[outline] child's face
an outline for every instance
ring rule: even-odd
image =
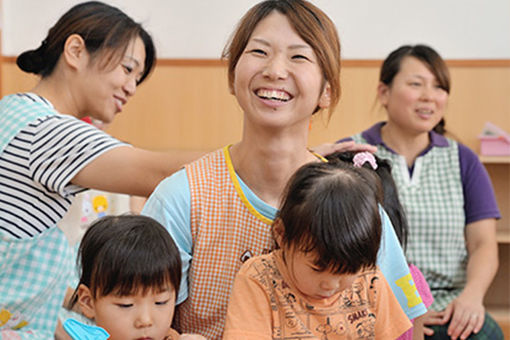
[[[151,290],[144,295],[140,292],[134,295],[126,296],[117,296],[113,294],[99,297],[94,300],[91,294],[88,298],[83,299],[81,295],[90,294],[90,290],[86,287],[82,285],[88,292],[81,290],[82,293],[79,298],[81,308],[84,314],[95,321],[98,326],[104,328],[110,335],[109,340],[127,340],[131,339],[160,340],[164,339],[168,332],[172,321],[175,304],[175,293],[173,289],[168,289],[161,291],[155,292]]]
[[[341,292],[346,289],[351,287],[358,274],[337,274],[327,270],[322,271],[314,264],[316,259],[316,254],[310,252],[306,253],[298,250],[287,251],[285,258],[287,267],[296,285],[296,288],[308,299],[314,301],[322,301],[336,297]]]
[[[235,95],[244,112],[246,119],[245,124],[258,124],[269,127],[291,127],[301,124],[307,127],[310,118],[317,106],[325,107],[329,106],[329,87],[324,87],[324,77],[314,50],[298,35],[285,15],[274,11],[258,23],[236,65],[233,89]]]

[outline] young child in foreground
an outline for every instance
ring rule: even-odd
[[[373,171],[342,162],[317,163],[303,165],[290,180],[283,203],[273,226],[274,237],[280,248],[269,254],[250,259],[244,264],[236,277],[228,308],[224,339],[294,339],[301,338],[342,339],[395,339],[411,327],[411,323],[400,307],[384,277],[375,265],[381,239],[381,223],[378,204],[382,194],[379,180]]]
[[[108,339],[113,340],[139,339],[168,340],[206,340],[201,335],[180,335],[170,328],[174,311],[176,295],[178,291],[181,277],[181,264],[178,250],[169,234],[157,221],[145,216],[124,215],[122,216],[108,216],[100,219],[89,228],[82,239],[79,250],[78,261],[81,271],[79,284],[71,300],[70,308],[77,304],[85,316],[93,320],[97,326],[103,328],[109,335]],[[85,326],[81,329],[90,329],[97,333],[98,328],[89,328]]]
[[[408,224],[404,209],[400,202],[398,194],[398,190],[391,174],[391,166],[389,161],[378,157],[370,153],[364,152],[359,153],[347,152],[340,152],[327,156],[328,161],[333,162],[341,161],[361,166],[367,169],[374,170],[381,182],[383,196],[381,204],[388,215],[394,228],[399,241],[404,251],[406,250],[408,234]],[[426,307],[429,308],[434,300],[429,286],[420,269],[413,264],[409,264],[410,274],[415,284],[416,288]],[[414,327],[398,338],[398,340],[424,340],[424,324],[423,326],[424,314],[411,320]]]

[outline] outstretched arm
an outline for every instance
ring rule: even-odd
[[[159,183],[187,163],[205,154],[204,152],[186,151],[181,151],[177,150],[165,152],[157,152],[145,150],[128,146],[120,146],[104,153],[92,161],[74,176],[72,183],[83,187],[119,193],[148,197]]]

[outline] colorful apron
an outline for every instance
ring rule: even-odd
[[[53,227],[30,239],[16,239],[9,234],[0,232],[0,340],[15,339],[53,339],[59,311],[62,305],[66,287],[66,279],[74,262],[71,249],[65,236],[59,228]],[[56,114],[51,105],[42,101],[36,101],[23,95],[10,95],[0,100],[0,154],[19,132],[31,122],[43,117]]]

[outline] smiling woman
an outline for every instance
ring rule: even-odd
[[[378,90],[378,97],[387,114],[387,121],[378,123],[353,137],[354,141],[370,143],[377,146],[377,156],[391,161],[393,176],[409,222],[409,245],[407,249],[408,260],[421,270],[430,287],[434,301],[423,320],[427,339],[455,339],[460,338],[479,339],[502,339],[503,335],[499,327],[485,310],[483,300],[498,267],[498,250],[496,240],[496,221],[500,215],[491,183],[487,173],[476,154],[463,144],[445,136],[444,116],[450,91],[450,76],[445,62],[435,50],[425,45],[404,45],[393,51],[384,61],[381,69]]]
[[[0,275],[0,312],[13,318],[0,328],[0,338],[17,335],[23,338],[38,339],[52,339],[57,322],[57,314],[63,301],[67,274],[72,265],[68,242],[56,224],[67,212],[76,194],[90,188],[108,191],[147,196],[160,180],[197,155],[189,154],[161,154],[130,147],[79,119],[88,116],[109,123],[135,93],[137,85],[145,80],[154,67],[155,51],[152,39],[142,27],[119,9],[100,2],[91,1],[74,6],[60,18],[37,49],[25,52],[18,57],[17,64],[22,70],[41,76],[39,83],[29,92],[6,96],[0,102],[0,216],[0,257],[2,261],[2,271]]]
[[[313,115],[328,108],[331,113],[338,102],[340,93],[340,45],[335,25],[325,13],[307,0],[268,0],[255,5],[244,15],[224,52],[228,65],[229,88],[243,111],[243,131],[241,141],[212,153],[187,166],[161,183],[148,200],[142,213],[152,216],[167,228],[179,247],[183,266],[183,277],[178,298],[175,325],[182,331],[202,334],[209,339],[220,339],[223,331],[229,295],[236,274],[243,262],[250,258],[270,251],[274,244],[270,230],[287,181],[298,168],[307,163],[325,161],[307,148],[310,121]],[[385,252],[378,262],[408,315],[425,314],[425,306],[419,301],[409,307],[404,291],[416,296],[411,287],[400,288],[394,283],[410,273],[392,227],[383,216],[383,230],[388,232]],[[350,148],[352,144],[339,145],[339,150]]]

